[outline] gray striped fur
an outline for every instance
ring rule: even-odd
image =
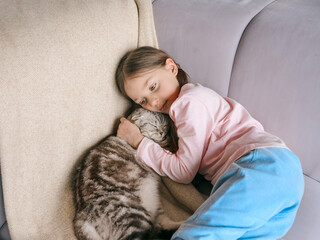
[[[76,210],[74,221],[74,228],[77,238],[83,240],[115,240],[146,239],[153,232],[156,219],[161,213],[160,203],[158,191],[159,176],[137,159],[136,152],[132,147],[123,140],[115,136],[110,136],[100,144],[92,149],[80,164],[77,170],[74,187]],[[132,120],[139,127],[142,134],[158,143],[163,147],[169,144],[169,120],[168,116],[160,113],[154,113],[144,109],[138,108],[127,118]]]

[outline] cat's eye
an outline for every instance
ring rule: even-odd
[[[150,88],[151,92],[152,91],[156,88],[156,83],[153,83]]]

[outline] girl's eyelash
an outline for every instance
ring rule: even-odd
[[[153,83],[150,88],[151,92],[152,91],[156,88],[156,83]]]
[[[156,90],[154,89],[157,87],[157,83],[153,83],[150,87],[150,91]],[[142,105],[146,104],[146,99],[142,99],[144,100],[141,100],[139,104]]]

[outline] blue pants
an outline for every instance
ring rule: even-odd
[[[285,235],[292,225],[304,191],[304,184],[302,170],[299,160],[290,150],[283,148],[261,148],[252,151],[246,154],[233,163],[230,167],[219,179],[213,188],[210,196],[190,218],[186,220],[172,237],[173,240],[177,240],[181,239],[188,240],[224,240],[245,239],[274,240],[280,238]]]

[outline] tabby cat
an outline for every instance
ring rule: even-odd
[[[163,215],[160,205],[160,200],[158,190],[159,176],[137,159],[136,150],[119,137],[113,136],[109,136],[102,143],[97,146],[92,148],[77,169],[74,186],[76,211],[74,222],[74,228],[77,239],[96,240],[100,239],[109,240],[150,239],[153,234],[162,227],[159,216]],[[170,127],[168,116],[160,113],[151,112],[142,108],[138,108],[127,118],[132,121],[139,127],[142,134],[158,143],[163,147],[168,146],[172,139],[169,135]],[[179,226],[170,226],[176,228]]]

